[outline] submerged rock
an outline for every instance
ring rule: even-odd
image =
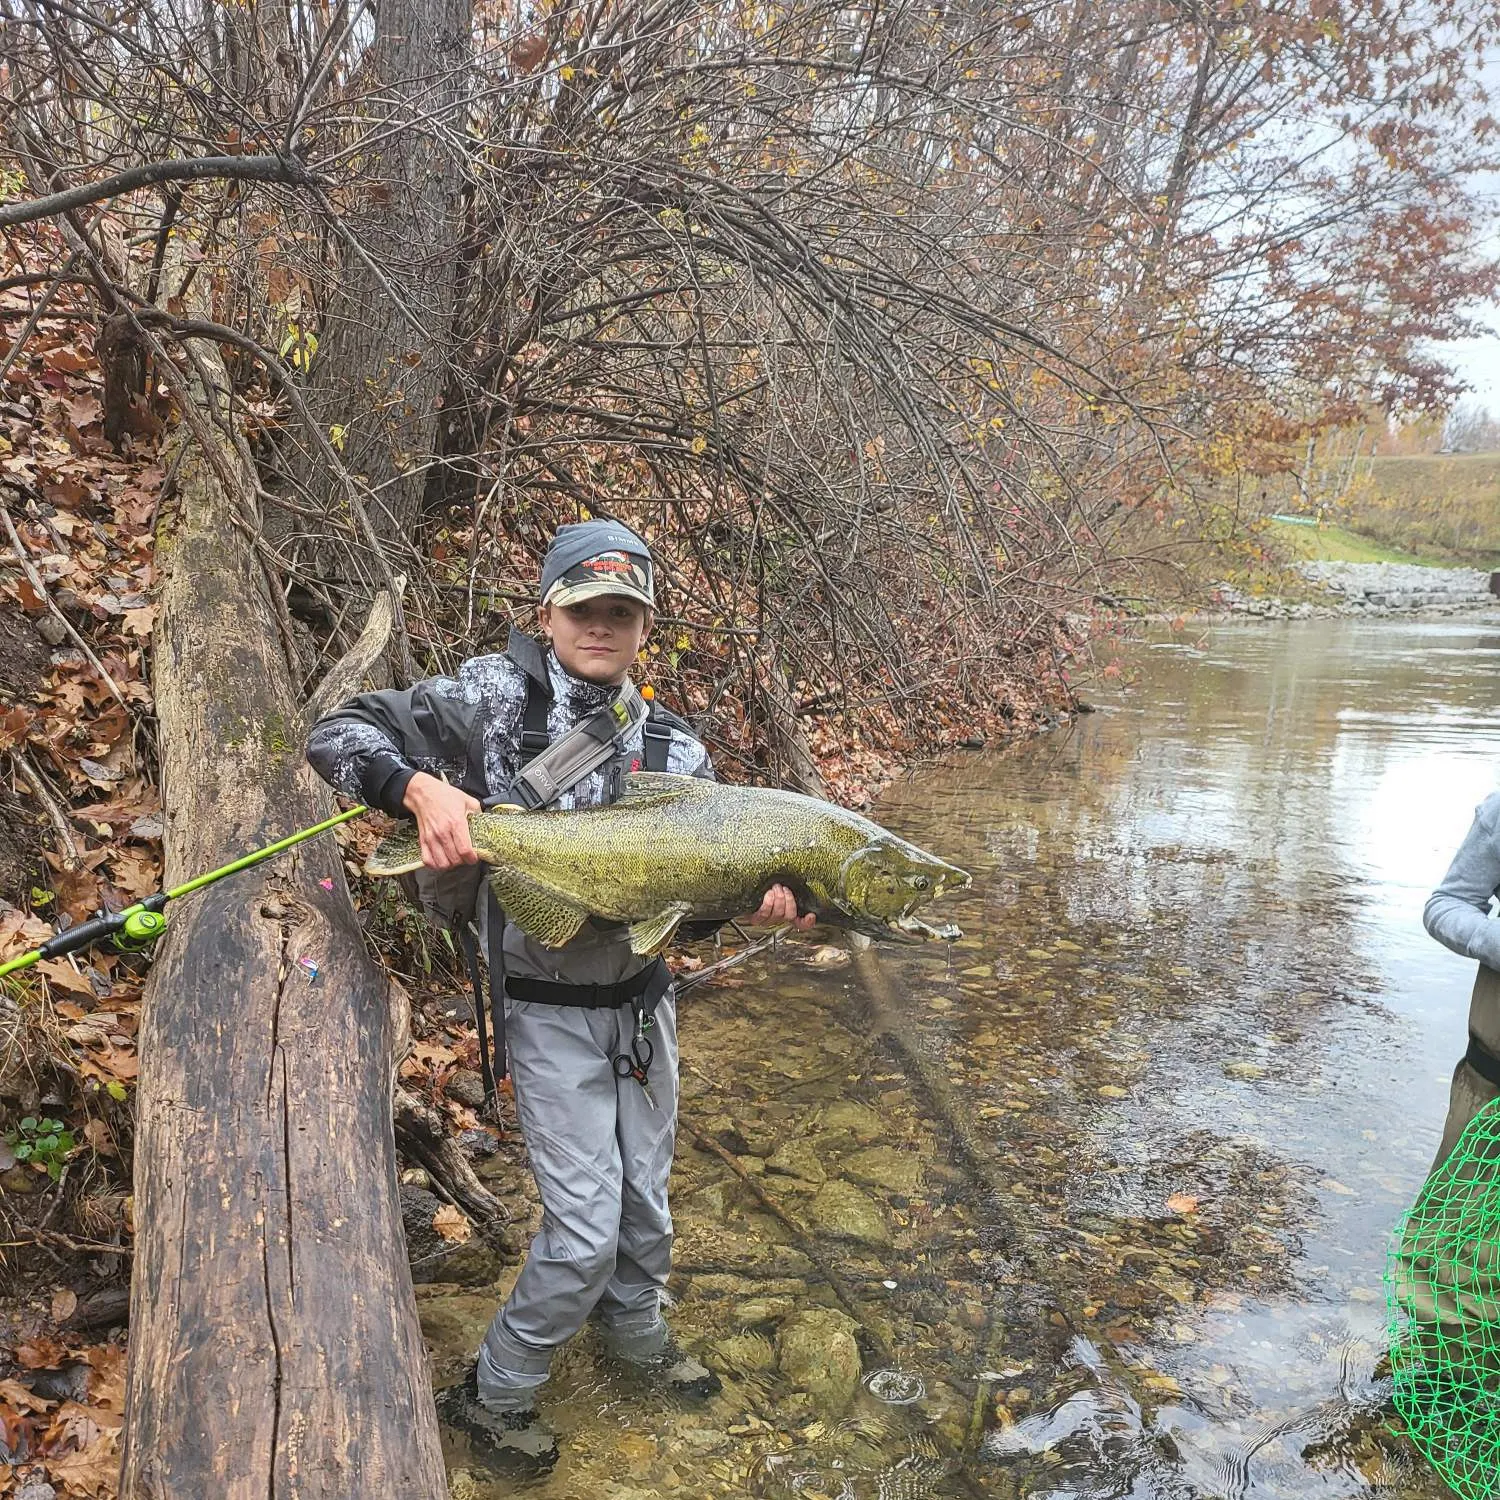
[[[779,1321],[792,1313],[797,1305],[791,1297],[781,1296],[763,1296],[739,1302],[734,1308],[733,1317],[736,1324],[743,1328],[753,1328],[760,1325]]]
[[[812,1199],[808,1211],[813,1224],[823,1231],[881,1248],[889,1247],[892,1243],[891,1231],[878,1205],[855,1185],[847,1181],[837,1180],[825,1184]]]
[[[770,1340],[759,1334],[746,1333],[731,1336],[719,1341],[713,1351],[718,1363],[732,1373],[741,1375],[770,1370],[777,1365],[776,1351]]]
[[[794,1139],[784,1143],[766,1160],[767,1170],[819,1185],[826,1181],[827,1175],[826,1169],[813,1148],[806,1140]]]
[[[910,1198],[920,1190],[923,1176],[923,1163],[920,1155],[910,1150],[902,1151],[889,1146],[875,1146],[855,1152],[843,1161],[842,1169],[857,1182],[886,1189]]]
[[[864,1144],[872,1143],[885,1134],[885,1123],[880,1113],[870,1106],[854,1100],[836,1100],[825,1106],[819,1123],[823,1131],[848,1133]]]
[[[690,1197],[689,1202],[696,1211],[719,1223],[723,1223],[727,1219],[731,1198],[730,1188],[724,1182],[714,1182],[700,1189]]]
[[[821,1412],[834,1417],[841,1416],[849,1406],[860,1381],[861,1365],[855,1334],[857,1324],[843,1312],[825,1308],[810,1308],[797,1313],[785,1321],[778,1332],[775,1349],[778,1367],[789,1382],[807,1393]]]

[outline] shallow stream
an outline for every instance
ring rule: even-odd
[[[1036,742],[954,759],[891,791],[880,820],[975,872],[974,888],[942,911],[965,930],[961,942],[848,956],[798,940],[691,994],[682,1005],[684,1119],[673,1191],[678,1230],[673,1325],[724,1377],[725,1392],[703,1409],[683,1408],[611,1371],[587,1332],[564,1354],[544,1395],[565,1451],[553,1476],[520,1486],[486,1479],[457,1437],[449,1450],[454,1497],[759,1496],[775,1500],[915,1500],[921,1496],[1353,1497],[1377,1491],[1435,1498],[1447,1492],[1387,1425],[1380,1365],[1386,1237],[1421,1181],[1440,1133],[1452,1063],[1462,1051],[1471,967],[1424,936],[1419,913],[1482,797],[1500,783],[1500,621],[1249,624],[1139,647],[1129,684],[1098,695],[1098,711]],[[501,1289],[418,1289],[438,1380],[451,1380],[480,1337]]]

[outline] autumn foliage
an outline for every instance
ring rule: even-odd
[[[75,7],[39,0],[0,35],[6,84],[0,470],[9,557],[0,579],[0,747],[9,770],[0,953],[156,886],[160,838],[150,688],[155,532],[175,502],[167,430],[190,421],[228,424],[255,458],[259,491],[244,503],[260,575],[245,585],[305,691],[353,641],[375,591],[404,576],[406,605],[387,664],[395,679],[448,668],[527,618],[540,554],[557,522],[614,515],[646,531],[660,555],[664,600],[645,675],[700,724],[728,776],[777,779],[810,756],[837,797],[863,801],[905,758],[1034,726],[1072,704],[1067,665],[1097,604],[1164,584],[1188,546],[1234,542],[1245,475],[1283,473],[1309,440],[1375,413],[1434,411],[1454,394],[1439,352],[1497,286],[1473,174],[1493,164],[1494,132],[1476,69],[1500,28],[1496,4],[1326,0],[1184,7],[1146,0],[1038,5],[525,5],[423,0],[420,25],[394,26],[401,9]],[[91,1133],[74,1177],[118,1189],[119,1099],[131,1087],[139,958],[53,963],[13,1006],[7,1107],[62,1081],[70,1123]],[[58,1454],[52,1482],[92,1495],[65,1470],[86,1420],[0,1384],[8,1451]],[[209,341],[226,355],[233,387],[196,406],[188,392]],[[36,1231],[107,1242],[17,1209],[9,1188],[0,1209]]]

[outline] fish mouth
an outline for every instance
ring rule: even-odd
[[[962,936],[962,930],[955,924],[931,925],[907,912],[886,925],[886,931],[899,942],[914,943],[931,940],[953,941]]]

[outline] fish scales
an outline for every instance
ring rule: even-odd
[[[911,913],[944,891],[969,884],[969,875],[882,829],[870,819],[818,799],[776,789],[750,788],[661,773],[637,773],[625,778],[624,795],[615,804],[569,812],[502,810],[470,815],[471,841],[491,869],[491,884],[509,919],[552,947],[566,943],[589,916],[630,924],[635,952],[660,952],[683,919],[725,919],[753,909],[773,883],[793,889],[801,907],[834,922],[868,931],[923,931]],[[406,873],[422,863],[414,829],[383,842],[366,867],[377,876]]]

